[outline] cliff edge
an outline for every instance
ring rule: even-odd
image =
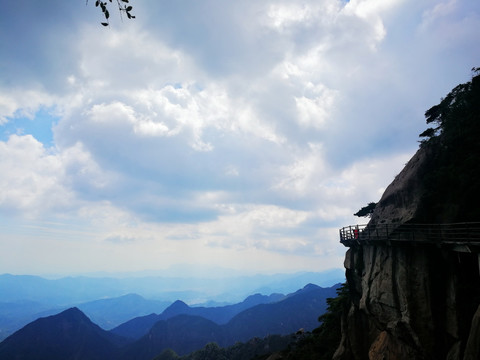
[[[351,305],[342,318],[342,340],[334,356],[334,360],[420,359],[479,360],[480,356],[480,255],[468,247],[454,250],[434,243],[424,243],[409,241],[401,244],[365,243],[350,246],[345,258],[346,277],[351,297]],[[388,187],[373,212],[369,225],[390,224],[399,226],[405,224],[438,224],[480,221],[480,121],[480,75],[472,77],[472,81],[458,86],[440,103],[426,112],[427,123],[435,126],[420,134],[424,138],[419,149],[402,171]]]

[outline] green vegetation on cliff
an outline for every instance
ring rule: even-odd
[[[308,360],[312,359],[319,360],[328,360],[332,359],[334,353],[340,343],[341,337],[341,319],[344,312],[347,311],[350,305],[350,296],[347,284],[343,284],[337,291],[337,297],[327,299],[328,309],[318,320],[322,323],[319,327],[312,331],[312,333],[306,335],[296,343],[288,349],[282,353],[282,359],[295,360]]]
[[[480,208],[478,204],[480,200],[480,166],[478,162],[480,158],[480,81],[479,68],[473,68],[474,75],[471,81],[457,86],[438,104],[426,111],[425,115],[427,124],[434,125],[419,135],[424,138],[421,142],[421,146],[427,151],[429,159],[428,170],[424,179],[425,195],[421,202],[422,206],[415,220],[419,222],[449,222],[478,221],[480,217]]]

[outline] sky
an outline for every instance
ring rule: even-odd
[[[136,19],[128,20],[112,8],[109,27],[103,27],[101,14],[92,1],[37,1],[18,0],[1,3],[0,30],[0,273],[25,274],[84,274],[98,272],[132,272],[178,268],[230,269],[242,273],[284,273],[342,268],[346,248],[339,243],[338,228],[369,220],[352,215],[368,202],[376,201],[418,148],[418,136],[426,127],[424,113],[458,84],[471,80],[471,68],[480,64],[480,2],[468,0],[289,0],[192,0],[158,1],[130,0]]]

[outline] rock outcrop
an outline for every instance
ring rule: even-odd
[[[394,225],[398,225],[409,222],[417,217],[420,209],[420,203],[425,190],[422,180],[427,169],[430,168],[429,151],[427,148],[420,148],[405,166],[404,170],[397,175],[394,180],[386,189],[376,207],[371,217],[370,224],[382,224],[386,223]]]
[[[389,359],[448,360],[467,360],[480,359],[480,279],[479,266],[480,256],[475,252],[461,252],[430,242],[426,243],[407,241],[403,243],[389,244],[387,242],[352,244],[345,257],[346,276],[351,296],[351,306],[342,318],[342,340],[334,356],[334,360],[385,360]],[[480,221],[479,213],[480,183],[478,159],[480,154],[478,137],[480,133],[480,77],[476,76],[472,82],[456,87],[434,110],[441,114],[435,120],[443,127],[440,135],[423,143],[419,150],[387,189],[373,212],[369,226],[388,224],[390,229],[403,224],[428,223],[443,223],[465,221]]]
[[[341,344],[333,359],[479,359],[466,354],[477,354],[480,341],[480,310],[477,310],[478,305],[480,281],[477,254],[456,253],[429,246],[384,246],[366,245],[349,249],[345,260],[346,274],[352,297],[352,306],[343,321],[343,335]]]

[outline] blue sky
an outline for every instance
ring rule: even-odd
[[[318,271],[342,267],[345,250],[338,242],[338,227],[364,221],[351,215],[370,201],[378,201],[386,187],[418,148],[418,136],[426,127],[423,115],[456,85],[469,80],[471,67],[480,65],[480,3],[466,0],[415,1],[411,0],[316,1],[132,1],[136,20],[122,20],[113,10],[109,28],[101,27],[102,16],[92,3],[86,6],[84,0],[39,2],[20,0],[1,5],[0,23],[0,273],[71,274],[105,271],[161,270],[180,264],[229,268],[247,273]]]

